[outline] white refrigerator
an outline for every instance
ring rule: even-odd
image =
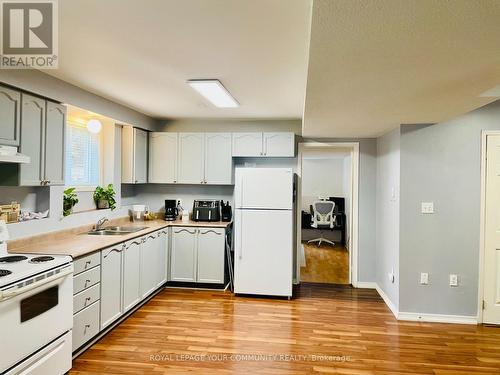
[[[234,198],[235,203],[234,224],[234,292],[238,294],[248,294],[292,297],[293,258],[295,238],[294,185],[294,174],[292,168],[236,168]]]

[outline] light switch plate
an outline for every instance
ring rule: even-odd
[[[421,273],[420,276],[420,284],[423,285],[428,285],[428,273]]]
[[[424,214],[433,214],[434,212],[434,203],[432,202],[422,202],[421,205],[421,213]]]
[[[450,274],[449,277],[449,282],[450,286],[455,287],[459,286],[458,285],[458,275],[454,274]]]

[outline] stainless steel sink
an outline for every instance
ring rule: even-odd
[[[132,233],[143,230],[149,228],[146,226],[110,226],[97,230],[93,230],[89,232],[87,232],[87,234],[92,235],[123,235]]]

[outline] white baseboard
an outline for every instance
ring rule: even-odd
[[[358,282],[356,286],[358,288],[363,288],[376,289],[379,294],[382,298],[397,320],[408,321],[433,322],[438,323],[470,324],[478,324],[478,318],[475,316],[447,315],[443,314],[416,313],[410,312],[399,312],[396,307],[387,295],[376,282]]]
[[[440,323],[470,324],[479,324],[476,316],[447,315],[443,314],[425,314],[409,312],[398,312],[398,320],[409,321],[433,322]]]
[[[362,282],[358,281],[356,285],[356,288],[376,289],[377,287],[377,283],[373,282]]]
[[[400,319],[398,317],[398,310],[391,300],[390,299],[386,294],[379,286],[379,285],[375,283],[376,287],[377,288],[375,288],[384,301],[387,306],[391,311],[396,319]]]

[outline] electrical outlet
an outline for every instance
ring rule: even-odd
[[[458,275],[456,274],[450,274],[449,277],[449,285],[453,287],[457,287],[458,285]]]
[[[420,284],[423,285],[428,285],[428,273],[421,273],[420,276]]]
[[[182,200],[183,199],[177,199],[177,205],[181,205],[179,206],[183,207]]]
[[[421,213],[424,214],[433,214],[434,212],[434,203],[432,202],[421,202]]]

